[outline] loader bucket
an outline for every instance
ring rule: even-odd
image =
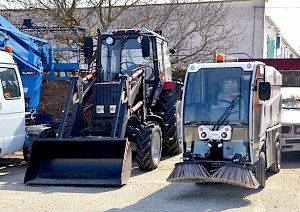
[[[130,146],[127,139],[119,139],[87,137],[79,137],[75,138],[71,138],[57,139],[45,138],[34,140],[30,157],[25,176],[24,183],[30,185],[73,185],[77,186],[100,185],[123,185],[127,183],[131,174],[132,162]]]

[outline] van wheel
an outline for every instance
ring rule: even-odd
[[[258,169],[256,177],[259,183],[261,188],[264,188],[265,187],[266,177],[266,157],[264,152],[260,152],[258,164],[257,171]]]
[[[276,142],[275,147],[276,152],[275,157],[275,161],[271,167],[269,168],[271,172],[277,173],[280,172],[281,166],[281,149],[279,143],[280,142]]]

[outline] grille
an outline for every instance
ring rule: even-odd
[[[291,126],[282,126],[282,134],[286,134],[290,133],[291,130]]]
[[[298,140],[285,140],[285,144],[300,144],[300,139]]]
[[[119,88],[120,84],[118,83],[110,82],[112,83],[99,83],[94,86],[94,101],[95,105],[104,105],[117,104],[117,103],[120,98]]]

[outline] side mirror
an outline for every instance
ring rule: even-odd
[[[175,49],[169,49],[169,51],[171,54],[175,54],[175,52],[176,54]]]
[[[262,100],[268,100],[270,99],[271,91],[271,87],[270,82],[260,82],[259,85],[259,99]]]
[[[141,44],[142,50],[142,54],[144,58],[146,58],[150,56],[150,40],[148,36],[142,36]]]
[[[87,58],[91,58],[93,54],[93,38],[91,37],[85,37],[84,40],[84,57]]]

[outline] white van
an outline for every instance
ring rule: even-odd
[[[12,57],[9,53],[0,50],[0,80],[1,84],[0,89],[0,155],[4,154],[13,153],[17,151],[22,150],[24,144],[25,136],[25,106],[23,90],[22,84],[17,66]]]
[[[282,151],[284,152],[295,151],[300,151],[300,96],[300,87],[283,87],[282,90],[282,106],[283,110],[281,119],[282,129]]]

